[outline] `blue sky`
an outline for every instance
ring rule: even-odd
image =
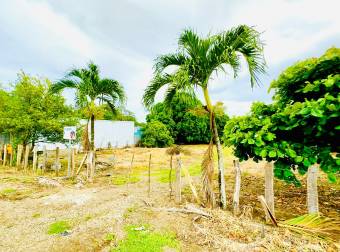
[[[143,91],[152,77],[153,60],[160,54],[172,52],[177,48],[177,39],[182,30],[189,27],[194,29],[201,35],[218,32],[240,24],[254,25],[257,30],[262,32],[262,38],[266,44],[264,53],[268,65],[267,74],[261,77],[262,85],[251,90],[248,76],[244,67],[237,79],[233,79],[232,75],[221,73],[211,79],[210,88],[213,101],[224,101],[228,114],[237,115],[246,113],[253,101],[271,102],[271,95],[267,92],[269,84],[285,68],[300,59],[320,55],[331,46],[340,46],[340,19],[338,15],[340,1],[336,0],[315,1],[311,0],[234,1],[220,0],[161,0],[80,0],[2,0],[0,11],[0,81],[3,87],[16,80],[16,74],[21,69],[30,74],[47,77],[54,81],[62,78],[66,71],[73,67],[83,67],[90,59],[99,65],[103,76],[118,79],[124,86],[128,97],[127,108],[135,113],[139,120],[143,120],[146,112],[141,103]],[[71,103],[73,96],[71,90],[63,93]],[[158,101],[163,97],[160,93]]]

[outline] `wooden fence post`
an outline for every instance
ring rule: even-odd
[[[2,163],[3,159],[2,158],[3,150],[3,146],[4,145],[0,144],[0,163]]]
[[[23,145],[19,144],[21,145],[18,145],[17,158],[16,163],[16,167],[20,167],[21,166],[21,162],[23,149]]]
[[[92,151],[89,151],[87,155],[87,170],[86,172],[87,176],[87,180],[90,180],[91,178],[91,174],[92,158],[93,154]]]
[[[25,148],[24,163],[24,171],[27,172],[28,165],[28,161],[30,148],[29,144],[26,144]]]
[[[151,160],[152,154],[150,153],[149,159],[148,174],[148,196],[150,199],[151,185]]]
[[[176,157],[176,164],[177,162],[176,169],[176,175],[175,192],[175,202],[179,204],[180,202],[181,204],[181,169],[182,165],[181,161],[180,154],[177,154]]]
[[[318,174],[318,169],[316,165],[312,165],[314,166],[309,167],[307,175],[307,199],[308,213],[310,214],[314,214],[319,212],[318,199],[318,190],[317,186]]]
[[[273,167],[273,163],[267,161],[264,167],[265,173],[265,199],[269,209],[275,218],[274,209],[274,182]],[[266,220],[267,222],[271,221],[271,220],[270,216],[266,215]]]
[[[4,145],[3,158],[3,166],[5,166],[7,161],[7,144]]]
[[[55,168],[56,176],[59,176],[59,170],[61,167],[60,161],[60,157],[59,154],[60,156],[60,151],[59,147],[56,147],[56,151],[55,156],[56,154],[55,161]]]
[[[134,157],[134,153],[133,153],[130,165],[128,172],[127,183],[127,190],[129,187],[131,176],[133,165]]]
[[[33,149],[33,162],[32,169],[34,173],[37,169],[37,156],[38,158],[37,153],[37,147],[36,145]]]
[[[45,144],[43,147],[43,155],[42,168],[42,172],[45,172],[47,167],[47,149]]]
[[[11,145],[10,159],[10,164],[8,164],[12,167],[13,166],[13,162],[14,150],[12,146]]]
[[[71,162],[72,166],[71,164],[72,167],[71,176],[74,176],[75,174],[75,150],[73,147],[72,149]]]
[[[239,208],[240,186],[241,188],[241,172],[240,165],[238,160],[233,160],[234,169],[235,173],[235,183],[233,199],[233,210],[235,215],[237,215],[238,214],[240,209]]]

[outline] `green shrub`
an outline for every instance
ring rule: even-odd
[[[60,234],[70,229],[71,227],[71,225],[66,221],[58,221],[49,225],[48,234],[52,235],[53,234]]]
[[[166,147],[170,146],[174,143],[174,139],[172,138],[170,133],[166,126],[162,123],[156,120],[154,121],[148,122],[144,128],[142,130],[141,144],[146,147]]]

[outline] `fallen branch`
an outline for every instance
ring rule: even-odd
[[[183,208],[174,208],[176,207],[170,208],[156,208],[155,210],[171,212],[176,212],[188,214],[197,214],[205,217],[212,218],[212,215],[200,209],[195,207],[192,205],[188,205]]]

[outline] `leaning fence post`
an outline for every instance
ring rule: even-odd
[[[176,203],[181,203],[181,170],[182,162],[181,164],[180,154],[177,154],[176,157],[176,164],[177,162],[176,169],[176,177],[175,194],[175,199]]]
[[[238,214],[239,212],[239,199],[240,195],[241,179],[241,172],[240,165],[238,160],[233,160],[234,169],[235,173],[235,185],[233,199],[233,208],[234,214]]]
[[[309,167],[307,175],[307,199],[308,213],[311,214],[317,213],[319,212],[318,199],[318,190],[317,185],[318,173],[318,169],[316,165],[312,165],[314,166]]]
[[[273,176],[274,178],[273,171],[273,163],[271,162],[266,162],[265,167],[264,165],[265,175],[265,199],[270,211],[273,215],[275,218],[274,209],[274,181]],[[270,216],[266,215],[266,220],[268,223],[271,219]]]
[[[4,145],[3,160],[3,166],[5,166],[7,161],[7,144]]]

